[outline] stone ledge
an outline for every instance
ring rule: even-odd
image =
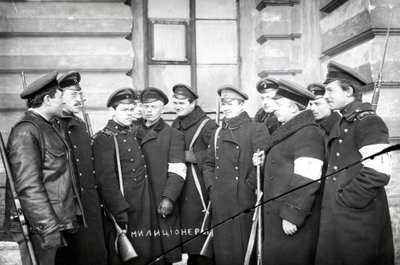
[[[262,78],[268,77],[270,75],[291,75],[295,76],[296,74],[300,74],[304,71],[301,69],[290,69],[286,70],[264,70],[259,73],[258,74],[259,77]]]
[[[301,38],[301,33],[293,33],[291,34],[265,34],[261,36],[257,39],[258,44],[262,44],[269,40],[293,40]]]
[[[300,4],[300,0],[256,0],[256,5],[257,10],[261,11],[263,9],[268,6],[291,6]]]
[[[342,5],[349,0],[333,0],[326,3],[324,3],[324,4],[320,9],[321,12],[330,13]]]

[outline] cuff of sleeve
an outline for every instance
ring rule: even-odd
[[[33,228],[41,237],[44,237],[50,234],[56,230],[58,230],[59,226],[58,221],[55,219],[54,219],[44,224],[39,224]]]
[[[282,205],[282,208],[280,213],[280,217],[294,224],[299,227],[300,227],[304,224],[306,217],[311,213],[302,210],[298,208],[293,205],[286,203]]]

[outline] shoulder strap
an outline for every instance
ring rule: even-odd
[[[199,135],[201,131],[204,127],[206,123],[211,119],[208,118],[206,119],[204,119],[199,126],[193,137],[189,146],[189,150],[193,148],[193,146]]]
[[[119,148],[116,136],[114,135],[116,134],[112,134],[113,136],[114,141],[115,145],[116,157],[117,163],[118,177],[120,188],[121,193],[124,197],[124,188],[122,176],[121,164],[120,161]]]

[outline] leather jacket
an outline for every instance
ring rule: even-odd
[[[8,143],[8,155],[16,191],[26,218],[32,230],[42,236],[46,236],[56,230],[62,231],[77,228],[79,227],[76,215],[81,212],[81,201],[78,195],[78,183],[71,173],[72,165],[70,161],[70,151],[65,141],[50,121],[48,121],[35,112],[27,111],[20,121],[15,125],[11,132]],[[6,201],[6,221],[5,226],[14,231],[20,225],[13,222],[6,224],[10,221],[8,217],[12,216],[15,210],[10,193],[8,189]]]

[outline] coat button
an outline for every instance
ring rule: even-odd
[[[126,139],[123,139],[123,142],[126,142]]]
[[[148,167],[146,166],[148,165],[144,165],[144,168]]]
[[[337,141],[341,144],[343,141],[344,140],[340,139]]]
[[[145,175],[145,179],[146,178],[149,176]]]
[[[345,127],[344,132],[347,133],[348,131],[347,127],[346,129]]]
[[[95,174],[95,171],[93,171],[93,174]]]
[[[76,160],[78,163],[80,161],[78,157]]]
[[[340,153],[336,153],[336,156],[339,157],[340,155]]]
[[[336,181],[336,177],[334,177],[331,179],[335,182]]]
[[[216,166],[216,169],[219,169],[219,166]]]
[[[75,149],[78,147],[75,145],[72,147]]]
[[[236,180],[238,180],[238,177],[235,177]]]
[[[271,160],[272,165],[274,162],[275,164],[275,160]]]
[[[218,176],[216,176],[215,179],[218,179]]]
[[[68,131],[68,134],[71,134],[71,131]]]
[[[131,149],[129,147],[128,152],[131,152]]]
[[[336,170],[339,168],[336,166],[334,166],[333,169]]]
[[[82,176],[82,173],[79,173],[79,176]]]
[[[131,170],[134,172],[135,172],[135,169]]]
[[[238,170],[238,167],[236,165],[235,170]]]
[[[134,177],[134,181],[137,181],[136,177],[135,179]]]
[[[219,146],[217,146],[216,149],[219,149]]]
[[[219,158],[217,155],[216,159],[218,160]]]
[[[239,146],[236,146],[236,149],[239,149]]]
[[[133,158],[129,160],[132,162],[135,160]]]

